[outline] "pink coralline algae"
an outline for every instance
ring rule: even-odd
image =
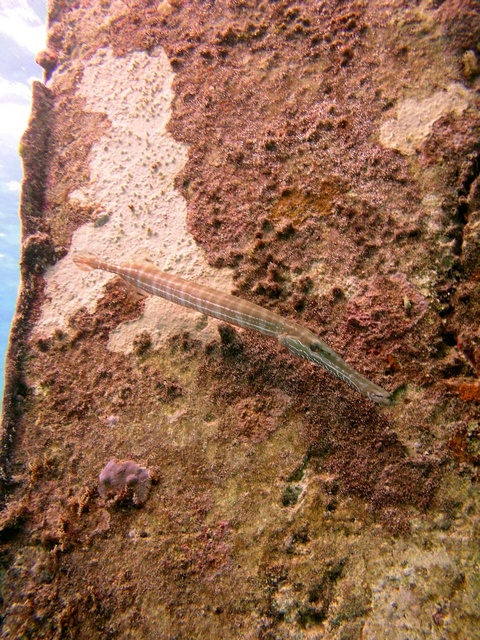
[[[98,491],[101,497],[105,499],[111,498],[117,500],[124,498],[131,498],[135,505],[141,505],[146,501],[151,484],[151,479],[149,471],[132,461],[118,461],[112,458],[102,470],[99,476]]]
[[[377,339],[381,337],[385,342],[390,342],[407,333],[422,319],[428,308],[428,301],[417,288],[407,280],[405,274],[399,273],[392,275],[376,277],[355,297],[348,304],[349,323],[356,327],[369,330]]]

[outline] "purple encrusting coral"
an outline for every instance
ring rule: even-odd
[[[131,495],[134,504],[141,505],[146,501],[151,484],[151,479],[149,471],[132,461],[118,461],[112,458],[102,470],[99,476],[98,491],[101,497],[105,499],[112,497],[119,498],[124,496]]]

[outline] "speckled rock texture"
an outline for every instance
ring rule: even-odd
[[[1,638],[259,639],[263,640],[460,639],[480,637],[479,517],[480,219],[479,13],[474,0],[276,2],[218,1],[81,0],[75,3],[51,0],[48,49],[36,58],[45,68],[45,84],[34,83],[31,121],[21,145],[25,174],[22,192],[22,284],[8,353],[1,453]],[[377,407],[314,365],[297,359],[268,338],[231,328],[157,300],[142,300],[117,279],[76,271],[71,255],[87,248],[106,258],[136,259],[144,252],[163,269],[233,292],[309,327],[361,372],[395,394],[393,407]],[[149,485],[147,500],[103,499],[98,492],[98,476],[111,460],[127,461]]]

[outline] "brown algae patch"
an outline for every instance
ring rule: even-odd
[[[276,224],[279,221],[289,221],[295,225],[301,224],[310,219],[314,220],[319,217],[332,214],[335,199],[341,192],[341,185],[340,181],[336,182],[322,181],[318,194],[314,194],[307,193],[294,189],[285,189],[281,196],[273,207],[269,215],[269,219]]]

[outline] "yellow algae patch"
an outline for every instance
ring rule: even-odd
[[[341,192],[341,185],[337,185],[324,179],[321,184],[321,188],[319,194],[304,193],[298,190],[294,189],[282,195],[277,201],[270,214],[271,221],[285,220],[289,220],[294,224],[299,224],[310,218],[315,219],[322,216],[326,216],[331,214],[334,200]]]
[[[418,147],[430,134],[433,124],[440,118],[451,111],[459,115],[468,107],[470,100],[470,93],[461,83],[451,83],[446,89],[438,92],[423,100],[407,99],[398,104],[396,118],[388,120],[380,126],[380,141],[386,147],[396,149],[406,155],[413,155]]]
[[[152,53],[136,52],[122,58],[115,58],[109,49],[100,50],[83,66],[83,76],[77,88],[78,94],[85,99],[85,110],[107,114],[111,127],[92,149],[90,163],[90,181],[81,189],[69,194],[72,204],[90,205],[101,212],[95,220],[77,229],[68,255],[46,272],[46,299],[36,333],[49,336],[58,328],[66,330],[69,318],[84,306],[92,313],[110,275],[98,272],[87,274],[78,270],[72,261],[72,254],[89,251],[108,261],[129,261],[147,255],[162,269],[228,292],[232,286],[230,270],[216,270],[208,266],[203,254],[186,228],[186,202],[175,189],[173,181],[187,159],[187,147],[177,142],[165,131],[171,112],[173,74],[167,56],[160,47]],[[121,324],[110,337],[109,348],[115,351],[130,352],[135,335],[146,329],[151,335],[153,347],[157,346],[178,331],[192,331],[199,337],[210,339],[216,332],[215,321],[203,322],[201,315],[155,297],[147,299],[143,316],[133,322]]]

